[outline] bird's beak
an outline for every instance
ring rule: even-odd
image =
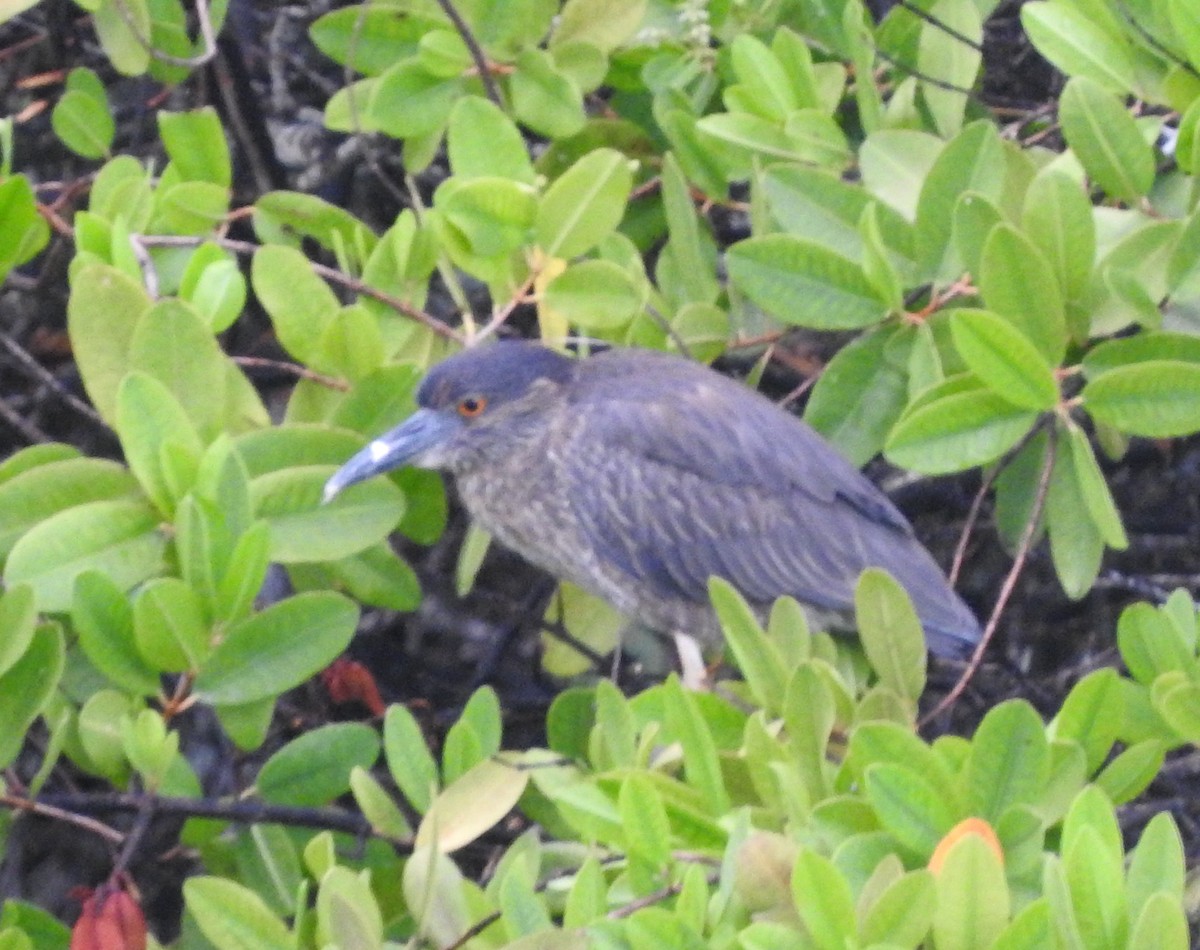
[[[459,428],[460,424],[454,416],[428,409],[419,409],[402,424],[375,439],[338,469],[323,487],[323,503],[327,503],[348,486],[400,467],[419,458],[421,454],[446,440]]]

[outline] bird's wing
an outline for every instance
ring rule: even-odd
[[[926,626],[955,630],[976,624],[948,588],[942,573],[896,508],[855,468],[807,426],[734,382],[675,360],[647,361],[654,373],[621,373],[576,391],[563,422],[572,432],[567,464],[569,488],[585,531],[602,556],[665,597],[706,600],[708,578],[714,574],[728,579],[752,601],[765,604],[785,592],[816,606],[842,611],[852,608],[854,587],[863,568],[876,565],[890,571],[910,593]]]

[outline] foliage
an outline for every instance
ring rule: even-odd
[[[857,0],[796,5],[522,0],[505,8],[464,0],[455,23],[440,5],[413,2],[340,7],[312,24],[313,42],[356,77],[326,104],[328,128],[396,139],[413,175],[445,153],[449,171],[427,206],[401,212],[382,232],[314,195],[272,191],[253,203],[254,245],[228,241],[234,163],[215,110],[158,113],[163,168],[116,153],[107,90],[95,71],[72,70],[51,121],[67,148],[99,162],[87,209],[74,215],[68,329],[84,389],[122,447],[124,465],[58,445],[36,445],[0,463],[0,765],[14,762],[34,721],[44,722],[46,752],[28,791],[36,796],[60,758],[114,785],[182,798],[201,793],[172,721],[189,703],[207,703],[242,750],[261,747],[278,697],[331,662],[352,638],[360,602],[403,611],[419,600],[416,576],[385,540],[394,529],[422,542],[440,534],[446,506],[438,479],[407,473],[357,486],[322,508],[321,485],[365,440],[412,412],[415,383],[452,345],[490,336],[527,300],[546,341],[574,336],[714,357],[732,343],[800,326],[855,334],[820,376],[805,415],[858,463],[878,454],[924,475],[986,468],[1004,541],[1017,550],[1044,529],[1063,589],[1081,597],[1094,583],[1104,550],[1128,543],[1093,443],[1118,456],[1131,437],[1173,438],[1200,430],[1200,346],[1197,342],[1200,50],[1187,0],[1132,4],[1130,18],[1084,0],[1031,1],[1021,15],[1033,42],[1070,77],[1059,104],[1063,149],[1014,144],[972,96],[988,0],[897,6],[875,25]],[[732,590],[713,588],[741,680],[699,695],[670,680],[629,699],[605,682],[564,692],[549,713],[547,749],[504,753],[495,695],[477,692],[434,758],[410,713],[390,708],[381,741],[365,726],[331,725],[300,737],[264,762],[256,792],[276,806],[321,807],[349,793],[373,836],[358,860],[340,835],[190,820],[181,834],[210,872],[187,883],[184,947],[377,946],[418,937],[430,944],[829,946],[1184,946],[1182,848],[1170,816],[1154,817],[1127,856],[1112,809],[1143,792],[1170,750],[1200,738],[1196,608],[1184,595],[1127,610],[1116,634],[1130,677],[1102,669],[1079,682],[1049,725],[1021,701],[991,709],[974,736],[921,740],[914,727],[926,659],[911,610],[887,579],[867,575],[858,602],[866,660],[809,631],[794,604],[780,603],[765,635]],[[116,71],[180,83],[207,41],[190,39],[178,0],[96,0],[83,4]],[[278,425],[219,339],[254,294],[285,352],[306,368]],[[12,169],[9,125],[0,193],[2,273],[32,261],[50,237],[31,178]],[[448,856],[495,834],[513,807],[535,824],[504,845],[486,880],[474,880]],[[747,217],[750,235],[720,245],[702,208],[712,201]],[[15,904],[0,931],[15,947],[53,927]],[[435,273],[463,308],[454,327],[424,312]],[[266,607],[254,603],[271,563],[283,565],[298,592]],[[1172,163],[1157,149],[1165,108],[1180,113]],[[468,280],[488,288],[491,312],[468,310]],[[215,31],[225,16],[220,2],[200,10]],[[876,54],[897,67],[875,84]]]

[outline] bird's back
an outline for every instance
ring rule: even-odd
[[[962,655],[978,640],[979,626],[900,513],[874,485],[810,427],[737,382],[689,361],[648,351],[616,350],[582,361],[555,418],[567,447],[559,459],[560,478],[572,504],[585,546],[597,552],[607,590],[597,591],[652,626],[703,627],[695,632],[713,637],[716,628],[707,601],[707,578],[714,574],[728,579],[762,610],[784,593],[822,610],[844,615],[852,609],[854,587],[862,570],[873,565],[889,570],[909,592],[935,652]]]

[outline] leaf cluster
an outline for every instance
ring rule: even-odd
[[[1070,77],[1057,106],[1062,148],[1039,145],[1037,121],[1006,137],[974,93],[988,0],[899,5],[874,24],[858,0],[765,4],[467,0],[346,5],[312,23],[312,41],[354,78],[325,104],[329,129],[391,140],[412,174],[443,160],[441,184],[377,233],[353,213],[311,195],[277,190],[234,208],[234,157],[215,109],[157,113],[162,167],[116,153],[108,93],[96,72],[73,69],[51,119],[63,144],[100,166],[73,225],[68,328],[82,386],[123,450],[123,464],[50,443],[25,449],[0,463],[0,766],[13,764],[39,720],[44,750],[20,792],[32,803],[63,766],[153,796],[199,800],[201,783],[180,748],[175,716],[203,702],[241,750],[264,746],[277,700],[345,650],[363,604],[405,611],[420,602],[416,575],[386,540],[393,530],[427,543],[443,530],[447,505],[437,477],[409,471],[354,487],[323,508],[320,488],[339,463],[412,411],[417,380],[454,345],[490,337],[524,304],[551,345],[575,337],[709,357],[797,326],[852,334],[815,383],[805,417],[858,463],[878,454],[923,475],[982,469],[1004,543],[1020,552],[1045,532],[1062,587],[1075,598],[1091,589],[1105,552],[1128,542],[1100,457],[1120,458],[1132,437],[1174,438],[1200,431],[1198,27],[1189,5],[1036,0],[1022,9],[1028,35]],[[360,852],[344,834],[192,818],[180,834],[206,872],[187,883],[183,947],[565,946],[1184,947],[1182,843],[1170,816],[1156,816],[1127,853],[1114,810],[1144,792],[1171,750],[1200,741],[1196,607],[1185,594],[1124,612],[1116,636],[1129,676],[1102,669],[1079,681],[1049,724],[1022,700],[992,708],[972,737],[920,738],[914,724],[925,683],[925,649],[911,605],[887,577],[868,572],[857,596],[862,655],[810,631],[798,605],[781,600],[764,631],[734,590],[715,582],[712,593],[740,679],[694,694],[673,679],[628,698],[607,682],[564,691],[547,715],[547,748],[503,753],[500,704],[489,689],[474,694],[435,757],[411,712],[390,707],[381,730],[345,723],[308,731],[266,758],[249,793],[271,806],[317,809],[350,800],[372,830]],[[208,43],[190,36],[179,0],[88,1],[100,45],[118,72],[181,83]],[[30,264],[50,240],[34,177],[11,169],[13,125],[0,127],[0,274]],[[300,376],[277,420],[221,339],[253,297]],[[29,905],[9,903],[0,919],[0,946],[65,946],[65,935]],[[567,628],[612,632],[595,604],[568,592]],[[296,591],[268,605],[255,602],[274,564]],[[459,308],[452,320],[426,312],[435,276]],[[745,222],[747,234],[718,234],[707,211],[715,204]],[[451,855],[487,854],[489,873],[472,877]],[[1164,109],[1179,113],[1170,155],[1159,145]],[[229,241],[226,225],[249,216],[255,241]],[[483,543],[466,546],[459,579],[468,586]],[[224,3],[196,5],[207,27],[221,28]],[[487,288],[491,308],[470,309],[468,283]]]

